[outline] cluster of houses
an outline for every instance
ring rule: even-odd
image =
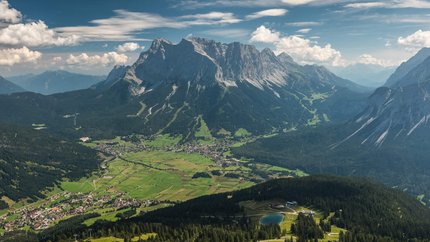
[[[75,193],[65,192],[64,193],[55,195],[51,197],[41,205],[37,207],[26,206],[22,208],[11,211],[7,214],[0,216],[0,226],[4,228],[6,232],[24,228],[27,226],[35,230],[42,230],[47,228],[56,222],[62,219],[94,211],[95,209],[106,208],[112,208],[114,211],[129,207],[151,206],[158,203],[158,201],[150,200],[145,200],[143,201],[131,198],[126,198],[124,193],[118,193],[113,196],[107,195],[97,197],[92,194]]]

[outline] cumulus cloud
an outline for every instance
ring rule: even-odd
[[[343,65],[343,61],[341,55],[339,51],[332,48],[330,44],[328,44],[322,47],[318,45],[312,41],[299,36],[282,36],[280,32],[274,31],[262,25],[255,30],[251,35],[250,42],[255,42],[270,43],[275,46],[275,53],[279,54],[280,53],[285,52],[290,55],[296,60],[302,63],[307,64],[312,64],[316,63],[321,64],[327,64],[335,66]]]
[[[118,46],[116,49],[119,52],[133,52],[137,50],[143,49],[144,47],[139,45],[138,43],[132,42],[128,42]]]
[[[7,27],[0,30],[0,44],[11,45],[39,46],[46,46],[53,45],[58,46],[73,45],[78,42],[78,37],[74,35],[67,37],[60,37],[42,21],[38,21],[38,22],[14,24],[12,24]]]
[[[18,23],[20,22],[22,18],[22,14],[17,10],[13,8],[12,9],[8,2],[9,1],[4,0],[0,1],[0,20],[1,22],[12,23]]]
[[[430,47],[430,31],[424,31],[420,29],[414,33],[408,36],[404,37],[399,37],[397,42],[401,45],[408,47],[416,48],[429,47]]]
[[[284,15],[289,11],[285,9],[268,9],[262,11],[256,12],[246,16],[246,18],[250,20],[255,19],[261,18],[264,17],[269,17],[282,16]]]
[[[68,58],[66,59],[66,63],[70,65],[90,65],[95,66],[99,65],[103,66],[107,66],[119,64],[124,64],[128,61],[128,57],[124,54],[120,54],[116,52],[109,52],[101,55],[89,55],[86,53],[82,53],[78,55],[76,55],[70,54]]]
[[[33,51],[29,50],[26,46],[21,48],[16,48],[0,49],[0,65],[3,65],[12,66],[16,64],[23,63],[32,62],[36,62],[42,55],[43,54],[37,51]]]

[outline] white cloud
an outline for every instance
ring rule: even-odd
[[[88,41],[115,41],[148,40],[135,37],[135,33],[141,33],[146,30],[160,28],[172,28],[176,29],[199,25],[217,25],[238,23],[242,20],[236,17],[235,17],[233,13],[223,12],[213,12],[175,17],[164,17],[156,14],[141,12],[132,12],[124,10],[114,10],[115,16],[103,19],[97,19],[90,21],[90,25],[61,27],[54,29],[58,32],[64,35],[74,35],[82,37],[83,40]]]
[[[378,66],[389,67],[397,65],[391,61],[387,60],[381,59],[376,58],[369,54],[363,54],[361,55],[360,55],[357,61],[357,63],[369,65],[380,65]]]
[[[138,43],[132,42],[128,42],[118,46],[116,49],[119,52],[133,52],[137,50],[143,49],[144,47],[139,45]]]
[[[394,2],[395,4],[391,7],[398,8],[430,8],[430,2],[423,0],[395,0]]]
[[[12,23],[18,23],[20,22],[22,18],[22,14],[17,10],[13,8],[11,8],[8,2],[9,1],[3,0],[0,3],[0,20],[1,22]]]
[[[61,27],[54,29],[58,32],[64,35],[76,35],[81,37],[85,40],[95,40],[93,41],[102,40],[119,41],[126,40],[137,40],[138,38],[134,37],[135,32],[140,32],[144,30],[158,28],[183,28],[188,25],[169,18],[166,18],[156,14],[137,12],[132,12],[124,10],[114,10],[115,16],[109,18],[93,20],[89,22],[91,25]]]
[[[257,12],[251,14],[246,16],[246,18],[250,20],[255,19],[261,18],[264,17],[269,17],[282,16],[284,15],[289,11],[285,9],[281,9],[277,8],[279,9],[269,9]]]
[[[370,8],[385,7],[386,5],[386,3],[380,2],[361,2],[359,3],[351,3],[344,6],[347,8],[365,9]]]
[[[224,24],[232,24],[237,23],[243,21],[240,19],[235,17],[233,13],[227,12],[208,12],[210,13],[199,14],[187,15],[179,17],[181,19],[185,20],[183,23],[189,26],[194,25],[203,25]]]
[[[280,33],[278,32],[273,31],[267,28],[263,25],[259,27],[251,34],[251,38],[250,41],[253,42],[272,43],[276,43],[280,41],[281,37],[280,38]]]
[[[298,5],[303,5],[316,2],[322,2],[318,0],[282,0],[282,2],[286,4],[295,6]]]
[[[296,32],[304,34],[308,33],[312,30],[309,28],[305,28],[303,29],[297,30]]]
[[[27,48],[25,46],[21,48],[16,48],[0,49],[0,65],[3,65],[12,66],[16,64],[30,62],[36,62],[42,55],[43,54],[37,51],[32,51]]]
[[[0,44],[11,45],[39,46],[46,46],[53,45],[57,46],[72,45],[76,44],[78,41],[78,37],[74,35],[67,37],[60,37],[42,21],[23,24],[12,24],[7,27],[0,30]]]
[[[128,60],[128,56],[127,56],[123,54],[119,54],[116,52],[110,52],[100,55],[89,55],[86,53],[82,53],[78,55],[76,55],[70,54],[68,58],[66,59],[66,63],[70,65],[90,65],[95,66],[99,65],[103,66],[107,66],[119,64],[125,64]]]
[[[408,36],[404,37],[399,37],[397,42],[401,45],[408,47],[415,48],[430,47],[430,31],[424,31],[420,29],[414,33]]]
[[[290,55],[296,60],[304,64],[312,64],[316,63],[321,64],[327,64],[335,66],[344,65],[341,54],[338,50],[333,49],[330,44],[328,44],[322,47],[313,42],[312,41],[296,35],[290,36],[281,36],[280,32],[273,31],[269,29],[262,25],[255,30],[251,35],[250,42],[257,42],[270,43],[275,46],[275,53],[279,54],[280,53],[285,52]]]

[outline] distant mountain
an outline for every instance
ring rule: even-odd
[[[317,241],[315,231],[320,230],[324,223],[308,223],[300,224],[302,217],[295,221],[295,227],[304,228],[292,231],[288,228],[280,227],[276,224],[264,225],[258,224],[258,220],[265,215],[282,211],[290,211],[303,214],[285,213],[289,216],[307,216],[312,221],[318,217],[313,215],[308,215],[304,212],[303,207],[308,207],[320,212],[321,216],[317,220],[324,220],[332,228],[339,227],[344,229],[339,241],[427,241],[430,235],[430,210],[414,199],[399,191],[385,187],[377,183],[358,178],[341,178],[326,176],[309,176],[311,177],[275,179],[243,190],[200,197],[172,206],[145,213],[135,217],[114,222],[109,222],[101,220],[88,227],[82,226],[79,216],[65,224],[59,224],[38,234],[39,238],[45,241],[55,241],[59,238],[72,240],[74,237],[87,238],[91,230],[93,235],[106,237],[111,236],[132,238],[143,233],[156,233],[158,241],[189,241],[197,239],[199,241],[229,241],[288,240],[293,236],[301,237],[299,241]],[[268,206],[283,205],[288,201],[298,203],[299,207],[295,207],[275,209]],[[292,233],[280,239],[283,233]],[[253,209],[260,213],[252,213]],[[383,226],[380,221],[384,221]]]
[[[10,77],[10,80],[16,84],[21,86],[27,90],[33,92],[40,93],[46,95],[71,91],[88,88],[93,85],[105,79],[105,77],[101,76],[96,76],[86,75],[68,72],[66,71],[58,70],[56,71],[47,71],[37,75],[32,74],[21,76]]]
[[[141,54],[137,61],[129,67],[115,67],[106,80],[95,85],[91,89],[58,94],[47,97],[29,94],[9,97],[1,102],[9,105],[1,111],[13,108],[15,115],[0,115],[4,121],[26,123],[38,121],[49,124],[50,127],[85,134],[101,134],[138,132],[147,134],[164,133],[181,134],[185,139],[193,137],[195,132],[204,124],[208,127],[212,135],[217,136],[219,131],[225,130],[233,134],[240,130],[258,134],[307,126],[313,126],[331,122],[336,123],[350,119],[364,107],[367,94],[364,88],[350,81],[338,77],[323,67],[314,65],[300,66],[286,55],[276,56],[270,49],[258,50],[253,46],[237,43],[225,44],[201,38],[183,39],[178,45],[162,39],[154,40],[150,48]],[[63,115],[79,113],[78,124],[82,129],[75,130],[71,122],[63,119]]]
[[[396,70],[388,79],[385,84],[385,86],[390,87],[395,86],[397,82],[398,82],[402,79],[411,71],[429,57],[430,57],[430,48],[424,48],[422,49],[416,53],[416,55],[400,65]]]
[[[366,86],[374,88],[378,87],[383,86],[386,81],[390,75],[395,71],[395,67],[384,67],[379,65],[361,64],[355,64],[344,67],[336,67],[331,69],[335,74],[341,77],[351,80],[356,83]]]
[[[21,87],[7,80],[0,76],[0,94],[9,94],[19,92],[23,92],[26,90]]]

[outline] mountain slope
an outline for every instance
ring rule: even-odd
[[[418,83],[422,83],[430,81],[430,55],[429,57],[425,59],[425,60],[415,67],[410,71],[402,78],[398,80],[396,84],[392,86],[392,88],[399,87],[405,87],[409,85]]]
[[[24,92],[25,90],[19,86],[7,80],[0,76],[0,94],[9,94],[19,92]]]
[[[430,48],[422,48],[421,50],[417,52],[418,53],[405,62],[400,65],[396,70],[387,80],[384,86],[390,87],[395,86],[397,82],[404,78],[408,73],[420,64],[426,59],[430,56]]]
[[[247,210],[243,208],[245,202],[268,204],[290,201],[297,201],[300,206],[312,207],[323,214],[334,214],[329,220],[332,224],[348,230],[347,235],[355,238],[359,241],[371,241],[376,238],[380,241],[407,241],[415,238],[418,241],[425,241],[430,235],[430,210],[415,200],[397,190],[387,188],[379,184],[356,178],[340,178],[324,176],[272,180],[240,191],[200,197],[174,206],[158,210],[133,218],[112,223],[101,221],[89,228],[77,225],[66,227],[60,225],[39,234],[43,241],[50,239],[54,241],[59,238],[76,236],[86,238],[89,230],[93,231],[94,236],[132,237],[144,233],[156,232],[157,236],[151,241],[170,241],[174,240],[191,241],[196,238],[200,241],[252,241],[265,238],[273,239],[281,235],[278,225],[272,225],[274,230],[278,229],[279,233],[268,232],[267,238],[262,233],[266,227],[255,224],[260,217],[248,217]],[[262,206],[262,209],[270,209]]]
[[[67,72],[67,71],[58,70],[56,71],[47,71],[43,73],[36,75],[27,75],[23,76],[11,77],[11,81],[23,87],[27,90],[33,92],[40,93],[46,95],[88,88],[93,85],[99,82],[104,80],[105,78],[101,76],[93,76]]]
[[[14,200],[25,198],[33,198],[43,196],[40,192],[46,188],[51,187],[64,177],[72,178],[78,178],[87,174],[98,167],[98,159],[95,151],[72,142],[60,139],[43,130],[36,131],[15,126],[0,124],[0,197],[6,196]]]

